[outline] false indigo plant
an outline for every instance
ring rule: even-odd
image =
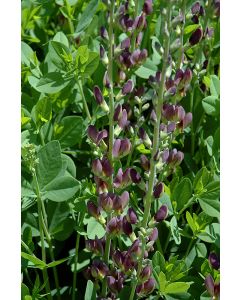
[[[46,299],[180,299],[218,299],[220,294],[219,229],[219,23],[220,1],[203,1],[172,0],[166,1],[130,1],[92,0],[88,3],[75,1],[58,1],[34,7],[35,13],[42,17],[41,22],[29,17],[28,1],[23,1],[22,48],[22,217],[22,296],[24,300],[39,297]],[[68,281],[72,273],[72,285]]]

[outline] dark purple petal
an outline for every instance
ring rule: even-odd
[[[123,177],[123,173],[122,168],[119,168],[119,169],[115,178],[114,179],[113,183],[116,188],[118,188],[122,185]]]
[[[212,276],[209,274],[205,279],[205,285],[207,290],[211,296],[214,296],[214,282]]]
[[[107,212],[108,213],[112,211],[113,205],[113,201],[112,199],[108,194],[104,193],[99,196],[99,203],[103,210]]]
[[[154,188],[153,194],[155,198],[160,198],[162,194],[164,191],[164,184],[161,182],[159,182]]]
[[[88,127],[88,135],[91,140],[95,143],[96,143],[96,141],[98,133],[97,128],[96,130],[95,126],[91,125]]]
[[[156,241],[158,237],[158,230],[155,226],[155,229],[154,227],[150,235],[149,236],[149,241]]]
[[[100,47],[100,58],[103,59],[105,55],[105,50],[103,46],[101,44]]]
[[[107,130],[103,129],[105,130],[100,131],[97,136],[96,142],[97,146],[101,141],[103,139],[107,137],[108,135],[108,134]]]
[[[199,42],[202,38],[203,32],[201,31],[203,30],[199,28],[195,30],[191,35],[189,39],[189,42],[192,46],[198,43],[199,43]]]
[[[139,276],[140,280],[144,282],[145,281],[147,281],[150,277],[152,273],[152,271],[151,267],[147,265],[147,266],[144,267],[141,272]]]
[[[176,128],[176,123],[173,122],[167,125],[167,133],[169,133],[174,132],[174,131]]]
[[[122,225],[122,229],[124,233],[128,236],[129,236],[131,235],[133,231],[132,226],[128,221],[126,217],[124,217],[123,220]]]
[[[220,268],[220,262],[219,257],[215,254],[217,253],[212,252],[211,254],[210,252],[209,259],[208,257],[209,262],[212,267],[213,268],[217,270]]]
[[[106,71],[103,78],[103,84],[106,88],[110,88],[110,78],[109,80],[108,72]]]
[[[102,171],[103,169],[101,161],[99,159],[95,159],[94,161],[93,159],[92,166],[92,171],[95,175],[100,176],[102,175]]]
[[[129,123],[127,118],[128,116],[126,109],[123,109],[122,112],[122,116],[120,118],[118,123],[119,125],[122,129],[126,127]]]
[[[157,222],[158,222],[162,221],[166,219],[168,214],[168,208],[165,204],[163,205],[162,205],[155,215],[154,217]]]
[[[100,215],[100,211],[99,207],[96,206],[94,202],[90,201],[89,200],[87,204],[88,212],[89,214],[96,218],[98,218]]]
[[[133,84],[132,80],[128,80],[124,85],[122,89],[122,94],[125,95],[131,92],[132,92],[133,88]]]
[[[96,100],[99,105],[103,103],[104,100],[103,97],[102,93],[99,87],[97,86],[95,86],[93,92],[94,92],[94,96]]]
[[[129,140],[129,139],[126,138],[126,139],[121,140],[120,150],[120,154],[123,156],[127,155],[130,151],[131,149],[131,144]]]
[[[119,153],[121,145],[121,141],[120,139],[116,139],[114,142],[113,149],[113,157],[115,158],[119,157]]]
[[[143,153],[140,157],[141,164],[143,168],[145,171],[149,171],[150,167],[150,163],[147,157],[146,157]]]
[[[193,4],[191,8],[192,14],[194,14],[194,15],[199,13],[200,9],[200,4],[197,0],[197,2]]]
[[[131,168],[130,170],[130,174],[132,182],[137,184],[141,182],[141,177],[140,175],[135,169]]]
[[[103,158],[101,162],[102,164],[102,170],[104,174],[106,177],[110,177],[113,173],[113,169],[111,165],[109,160],[107,158]]]
[[[136,213],[134,209],[133,208],[129,208],[127,213],[126,217],[129,223],[130,222],[132,224],[136,224],[138,220],[137,214]]]
[[[147,15],[151,14],[153,10],[152,5],[152,0],[145,0],[143,7],[143,10],[146,14]]]
[[[108,33],[105,27],[103,25],[100,29],[100,36],[104,39],[109,39]]]
[[[121,49],[129,49],[131,45],[130,40],[130,38],[128,38],[124,39],[121,43]]]

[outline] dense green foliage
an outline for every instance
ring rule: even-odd
[[[22,0],[22,104],[21,109],[22,141],[22,253],[22,299],[133,299],[130,297],[149,299],[218,299],[220,272],[218,261],[220,246],[219,210],[220,168],[219,164],[220,142],[219,119],[220,115],[219,52],[219,1],[214,0],[196,2],[191,0],[153,1],[152,11],[146,9],[146,3],[150,5],[151,1],[136,0],[128,1],[128,14],[134,18],[142,14],[146,22],[133,30],[123,29],[120,8],[126,1],[38,0]],[[128,251],[136,240],[140,241],[137,263],[127,271],[120,268],[113,259],[114,250]],[[101,190],[117,194],[120,198],[120,209],[107,208],[95,216],[89,205],[90,201],[97,207],[101,201]],[[113,217],[127,216],[129,208],[133,208],[138,220],[129,228],[111,232],[108,224]],[[133,56],[128,66],[120,61],[122,53],[129,48],[131,54],[138,48],[147,50],[147,56],[135,63]],[[154,289],[140,286],[142,265],[151,266],[151,276],[154,280]],[[181,106],[190,119],[168,116],[165,103],[177,109]],[[133,170],[126,183],[117,185],[117,176],[128,168]],[[106,277],[115,280],[119,269],[124,273],[124,284],[117,288]],[[189,78],[177,82],[176,75],[179,69],[190,72]],[[163,160],[163,154],[166,150],[173,154],[176,148],[180,157]],[[151,243],[150,236],[154,227],[158,229],[158,238]],[[167,208],[167,216],[155,217],[163,205]],[[115,143],[119,139],[127,141],[125,147],[118,149]],[[107,265],[107,271],[94,263],[96,258]],[[129,36],[131,44],[125,50],[122,44]],[[122,205],[125,192],[130,196],[126,205]],[[89,125],[94,125],[99,135],[90,132]],[[97,247],[86,243],[97,238]],[[139,33],[143,41],[136,43]],[[156,74],[157,70],[162,73],[159,80]],[[104,164],[104,159],[109,160],[110,166]],[[127,116],[122,126],[124,112]],[[174,130],[167,127],[174,123]],[[145,249],[149,257],[143,257]],[[121,113],[116,113],[118,104]],[[160,122],[165,129],[159,129]],[[196,37],[199,29],[201,37]]]

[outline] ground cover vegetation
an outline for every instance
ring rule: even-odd
[[[220,1],[166,0],[132,0],[128,1],[96,0],[85,1],[79,0],[22,0],[21,52],[22,78],[21,126],[22,146],[21,247],[22,299],[86,299],[167,299],[220,299],[220,274],[219,181],[220,177],[219,154],[220,137],[219,131],[220,89],[219,49]]]

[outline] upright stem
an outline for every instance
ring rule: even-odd
[[[82,97],[84,107],[87,117],[89,120],[90,122],[92,118],[91,117],[88,107],[86,99],[83,91],[82,82],[81,80],[76,79],[77,84],[79,89],[79,91]]]
[[[182,10],[181,12],[183,17],[182,24],[180,39],[181,43],[180,54],[178,58],[176,69],[179,69],[181,66],[182,61],[184,57],[184,46],[183,41],[184,31],[185,23],[186,7],[186,0],[182,0]]]
[[[36,173],[34,170],[33,176],[36,186],[37,201],[38,215],[39,227],[41,244],[42,260],[42,261],[46,263],[46,252],[45,248],[44,239],[43,224],[42,219],[41,200],[40,191],[38,182],[36,174]],[[52,299],[51,293],[48,276],[47,269],[43,269],[42,271],[43,273],[43,277],[44,281],[46,284],[46,288],[47,298],[50,300]]]
[[[131,51],[134,51],[135,47],[137,32],[136,28],[133,32],[131,43]],[[138,14],[138,9],[139,1],[137,0],[135,0],[135,5],[134,18],[136,18]]]
[[[76,292],[76,288],[77,274],[77,270],[78,256],[80,240],[80,235],[77,231],[77,236],[75,250],[75,254],[74,267],[73,282],[72,299],[73,300],[75,300]],[[78,227],[82,222],[82,220],[84,216],[84,214],[79,213],[78,215],[77,222]]]
[[[162,68],[161,79],[158,92],[158,99],[156,109],[157,120],[154,127],[153,146],[151,153],[150,168],[150,174],[147,193],[145,197],[144,208],[144,214],[142,224],[142,228],[146,229],[148,221],[150,215],[151,203],[153,190],[154,182],[156,175],[156,168],[155,164],[154,157],[159,147],[159,137],[160,127],[161,113],[163,102],[164,85],[165,83],[167,65],[169,52],[170,42],[170,38],[169,34],[171,15],[171,1],[169,1],[167,9],[165,35],[164,50],[163,63]],[[140,273],[142,266],[143,255],[145,247],[145,241],[146,240],[142,239],[142,255],[139,260],[137,274],[137,277]],[[137,281],[133,284],[131,294],[129,300],[133,300],[134,295],[137,284]]]
[[[108,31],[109,39],[109,47],[108,51],[109,55],[108,74],[110,83],[109,102],[109,148],[108,157],[111,165],[113,165],[113,156],[112,151],[113,153],[114,133],[114,125],[113,121],[114,111],[114,103],[113,82],[113,48],[114,42],[113,27],[113,23],[114,7],[115,1],[111,1],[110,12],[109,33]],[[106,264],[108,264],[110,252],[111,243],[111,239],[109,234],[106,234],[106,242],[104,256],[104,260]],[[103,288],[102,292],[104,297],[106,297],[107,293],[107,280],[105,277],[103,284]],[[113,191],[113,176],[111,176],[110,179],[110,191]],[[109,214],[107,220],[108,222],[111,218],[111,214]]]

